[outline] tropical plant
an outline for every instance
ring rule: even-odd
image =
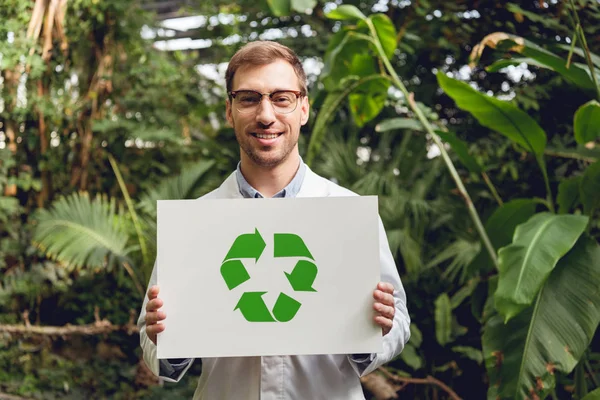
[[[557,215],[544,156],[548,136],[535,120],[512,104],[481,93],[467,84],[438,73],[438,80],[444,91],[456,101],[459,107],[471,113],[483,125],[504,135],[534,157],[542,173],[547,191],[545,199],[531,199],[545,206],[551,212],[542,212],[529,216],[531,209],[523,214],[520,225],[509,224],[502,229],[505,235],[512,235],[512,241],[498,249],[498,279],[494,289],[492,316],[487,314],[482,341],[487,368],[491,381],[488,397],[521,399],[534,397],[543,398],[555,390],[555,371],[571,374],[592,341],[600,320],[600,298],[596,295],[600,282],[600,245],[584,231],[590,231],[596,214],[597,200],[600,196],[598,172],[600,165],[597,161],[588,167],[579,178],[564,181],[559,185],[558,202],[561,215]],[[528,61],[570,76],[572,82],[586,82],[585,89],[597,85],[586,72],[579,80],[572,78],[574,70],[559,69],[566,61],[532,43],[495,33],[494,37],[512,41],[511,48],[530,57]],[[581,119],[577,126],[576,136],[596,139],[587,122],[595,112],[593,102],[588,102],[577,112],[575,120]],[[497,211],[507,213],[508,202]],[[485,265],[474,266],[475,273],[480,268],[487,272]],[[480,45],[489,44],[491,39],[487,36]],[[502,45],[502,40],[492,45]]]

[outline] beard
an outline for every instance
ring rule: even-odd
[[[288,158],[296,146],[297,144],[297,140],[293,140],[289,131],[283,134],[278,138],[278,142],[281,142],[273,146],[261,146],[256,143],[252,143],[255,141],[253,137],[244,133],[240,134],[236,133],[236,137],[241,149],[254,164],[260,167],[271,168],[278,166]]]

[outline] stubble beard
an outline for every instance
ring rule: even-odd
[[[243,140],[236,134],[240,146],[242,150],[255,165],[266,168],[272,168],[281,164],[288,158],[295,147],[295,144],[288,143],[284,143],[280,149],[266,147],[260,148],[254,147],[250,144],[251,138],[248,140]],[[291,133],[287,132],[282,135],[288,135]]]

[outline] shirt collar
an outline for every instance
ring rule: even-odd
[[[282,190],[274,195],[273,198],[291,198],[296,197],[301,188],[306,172],[306,165],[300,157],[299,168],[291,182]],[[240,192],[244,198],[263,198],[264,196],[249,184],[241,172],[241,162],[238,162],[236,173],[236,178]]]

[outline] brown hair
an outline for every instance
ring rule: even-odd
[[[302,95],[307,95],[306,74],[300,61],[294,51],[287,47],[276,42],[270,41],[254,41],[245,45],[236,52],[229,62],[225,75],[227,93],[231,92],[234,75],[239,68],[247,66],[260,66],[269,64],[280,59],[286,61],[291,64],[298,78]]]

